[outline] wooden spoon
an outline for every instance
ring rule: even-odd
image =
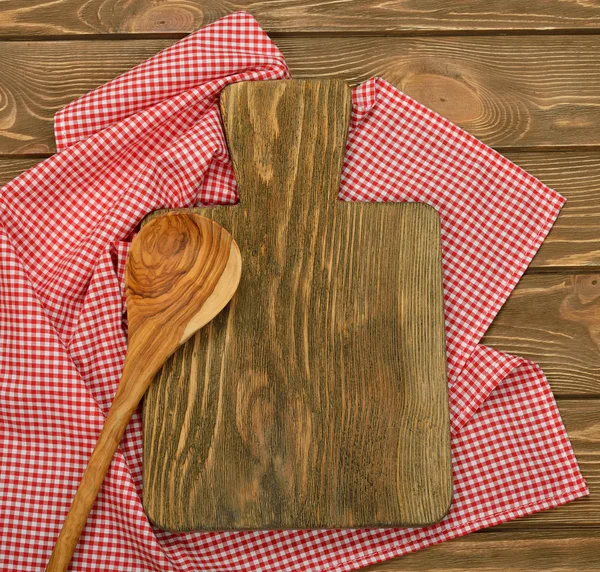
[[[241,273],[241,256],[237,245],[229,233],[216,223],[199,215],[179,213],[169,213],[158,217],[146,225],[133,240],[128,257],[125,275],[129,333],[128,350],[119,387],[56,544],[46,570],[53,572],[66,570],[107,471],[129,421],[154,377],[169,356],[191,336],[216,316],[228,303],[237,289]]]

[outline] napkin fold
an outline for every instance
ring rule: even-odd
[[[123,271],[131,235],[144,216],[155,209],[236,203],[238,195],[218,112],[218,94],[227,83],[290,77],[282,55],[251,15],[240,11],[202,29],[61,110],[54,119],[58,153],[13,180],[0,191],[0,506],[0,568],[38,571],[45,566],[118,385],[126,349],[126,328],[124,324]],[[550,229],[565,199],[487,146],[377,77],[354,88],[352,116],[339,199],[359,201],[420,201],[436,207],[441,218],[454,486],[453,506],[444,521],[426,528],[188,533],[173,534],[156,529],[149,522],[141,506],[141,418],[136,413],[114,460],[73,558],[72,570],[295,570],[332,571],[351,570],[588,495],[547,381],[537,364],[479,345],[480,339],[521,276]]]

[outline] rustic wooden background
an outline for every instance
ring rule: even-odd
[[[568,198],[568,202],[534,262],[483,339],[493,347],[538,361],[548,376],[591,493],[587,498],[370,568],[379,572],[433,570],[457,572],[476,569],[491,571],[600,570],[600,2],[593,0],[513,0],[448,2],[444,0],[279,0],[218,2],[211,0],[3,0],[0,6],[0,184],[53,153],[52,119],[55,112],[68,102],[135,65],[195,29],[239,8],[251,11],[282,50],[295,77],[343,77],[354,84],[377,74],[479,137]]]

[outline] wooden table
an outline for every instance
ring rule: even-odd
[[[282,0],[216,2],[209,0],[138,1],[100,0],[5,0],[0,8],[0,184],[6,182],[53,152],[52,118],[56,111],[68,102],[135,65],[195,29],[237,9],[249,9],[281,48],[295,77],[342,77],[354,84],[378,74],[491,145],[568,198],[568,202],[532,265],[482,340],[490,346],[538,361],[548,376],[591,493],[588,498],[369,568],[381,572],[421,570],[458,571],[469,570],[600,570],[600,2],[571,0],[480,2],[340,0]]]

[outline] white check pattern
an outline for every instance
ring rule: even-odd
[[[229,82],[290,77],[282,55],[250,15],[240,11],[198,31],[120,77],[67,106],[54,118],[58,153],[6,185],[0,192],[0,566],[1,570],[43,570],[116,390],[126,350],[122,275],[130,237],[141,219],[155,208],[234,203],[238,197],[216,106],[220,90]],[[426,202],[438,209],[442,221],[445,295],[455,499],[449,514],[440,524],[420,529],[321,530],[170,534],[152,527],[141,508],[141,419],[136,413],[108,474],[72,562],[72,570],[185,571],[291,570],[332,571],[350,570],[578,498],[588,493],[546,380],[537,365],[477,344],[526,268],[554,221],[565,199],[492,150],[381,79],[371,79],[354,90],[353,116],[340,193],[341,200]]]

